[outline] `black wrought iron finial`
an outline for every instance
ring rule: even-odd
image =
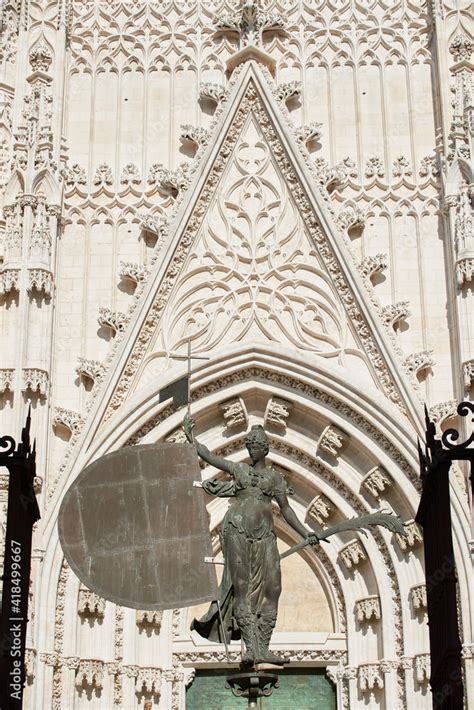
[[[469,437],[463,442],[456,444],[460,436],[459,432],[455,429],[451,428],[444,432],[441,439],[443,446],[452,451],[461,452],[459,451],[467,450],[470,445],[474,443],[474,403],[467,401],[462,401],[457,408],[457,413],[459,416],[466,417],[471,416],[471,421],[473,425],[473,429]]]

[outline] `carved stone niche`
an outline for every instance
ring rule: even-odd
[[[283,399],[275,397],[271,397],[268,401],[264,416],[264,425],[276,427],[286,431],[287,421],[293,407],[291,403]]]
[[[407,536],[405,537],[395,532],[395,536],[401,550],[405,552],[415,548],[423,542],[423,537],[419,525],[413,520],[409,520],[403,524]]]
[[[324,452],[336,458],[338,458],[341,452],[341,450],[348,436],[339,429],[333,425],[328,425],[321,434],[317,443],[316,453]]]
[[[380,600],[378,595],[373,595],[357,600],[355,604],[355,610],[357,619],[360,623],[365,622],[369,622],[372,620],[379,620],[381,617],[381,613]]]
[[[308,507],[305,517],[316,521],[319,525],[324,526],[334,511],[334,508],[325,496],[318,494],[311,502]]]
[[[385,469],[381,466],[375,466],[366,474],[362,481],[362,486],[373,496],[378,499],[385,490],[387,488],[391,486],[391,481]]]
[[[367,560],[367,556],[364,548],[362,544],[358,539],[354,539],[341,548],[339,552],[339,557],[348,570],[358,566]]]
[[[427,599],[426,584],[420,584],[412,587],[409,594],[411,603],[414,611],[425,611],[427,608]]]
[[[136,624],[139,628],[144,629],[153,629],[157,633],[161,629],[162,619],[162,612],[157,610],[150,611],[146,610],[136,610]]]
[[[105,608],[106,604],[104,599],[95,593],[88,589],[83,585],[81,585],[78,595],[78,604],[77,609],[80,616],[84,618],[92,618],[103,619],[105,614]]]
[[[221,404],[221,409],[225,422],[226,427],[229,429],[234,428],[245,429],[248,424],[248,413],[244,402],[242,398],[238,397]]]
[[[77,366],[76,367],[76,371],[79,376],[87,378],[95,383],[99,383],[103,379],[105,372],[105,368],[104,364],[96,360],[92,360],[81,357],[79,357]]]

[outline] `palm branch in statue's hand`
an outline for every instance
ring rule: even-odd
[[[341,522],[317,534],[318,542],[322,540],[325,541],[331,536],[339,532],[347,530],[359,530],[362,534],[367,535],[366,529],[374,525],[378,525],[384,527],[394,533],[405,536],[406,532],[398,516],[382,511],[378,511],[374,513],[352,518]],[[307,539],[302,542],[294,546],[282,554],[279,558],[282,559],[312,543],[310,539]]]

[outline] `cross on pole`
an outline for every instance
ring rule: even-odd
[[[190,416],[190,406],[191,402],[190,391],[191,361],[192,360],[209,360],[209,357],[193,355],[191,348],[191,338],[187,338],[187,354],[185,355],[180,354],[176,353],[170,353],[169,357],[172,359],[181,360],[187,360],[187,412]]]

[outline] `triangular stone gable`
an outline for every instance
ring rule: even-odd
[[[414,413],[413,390],[398,365],[393,348],[360,278],[311,171],[311,167],[296,142],[286,118],[261,70],[251,63],[241,73],[213,135],[213,144],[208,148],[171,228],[169,241],[158,257],[156,271],[152,273],[110,368],[107,385],[102,391],[95,412],[95,428],[112,415],[132,392],[136,392],[145,367],[165,368],[166,354],[183,346],[185,338],[192,336],[194,351],[212,351],[227,342],[240,342],[244,339],[278,342],[302,351],[321,355],[326,364],[332,361],[370,380],[404,411]]]

